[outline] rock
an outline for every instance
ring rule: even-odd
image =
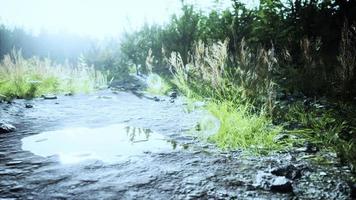
[[[71,92],[69,92],[64,95],[66,96],[73,96],[73,93]]]
[[[170,93],[169,96],[170,97],[173,99],[177,98],[178,94],[177,96],[177,92],[174,91]]]
[[[293,192],[292,182],[288,179],[284,177],[272,175],[271,173],[267,173],[262,171],[258,171],[254,182],[252,185],[254,187],[272,191],[272,192],[287,193]]]
[[[29,104],[27,104],[26,103],[25,108],[33,108],[33,105]]]
[[[319,149],[315,144],[308,142],[307,141],[304,145],[304,147],[297,148],[296,151],[299,152],[303,152],[313,154],[313,153],[317,153],[319,150]]]
[[[46,95],[42,95],[42,99],[43,98],[46,100],[50,100],[57,99],[57,96],[50,94]]]
[[[274,175],[279,176],[283,176],[289,179],[293,180],[297,179],[301,177],[301,169],[299,169],[293,165],[288,165],[286,166],[278,167],[274,169],[271,170],[271,173]]]
[[[308,142],[306,142],[305,147],[306,148],[305,152],[308,153],[315,153],[319,151],[319,149],[315,144]]]
[[[320,172],[319,175],[322,176],[326,176],[328,174],[324,172]]]
[[[255,180],[252,186],[258,188],[268,189],[269,188],[271,183],[270,182],[272,178],[273,175],[269,173],[266,173],[262,171],[258,171],[256,175]]]
[[[272,183],[270,187],[271,191],[276,192],[285,193],[289,193],[293,192],[293,189],[292,184],[287,178],[283,177],[278,177],[274,179],[273,179]]]
[[[0,121],[0,134],[5,133],[7,133],[14,132],[16,129],[13,125],[5,123],[1,123]]]
[[[161,100],[159,98],[155,96],[153,99],[154,101],[159,102]]]

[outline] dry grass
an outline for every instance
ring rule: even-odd
[[[278,66],[278,63],[273,48],[268,50],[260,49],[254,54],[246,45],[244,40],[241,41],[240,52],[238,56],[238,66],[228,66],[228,39],[223,42],[218,42],[211,45],[206,45],[201,41],[196,44],[194,52],[188,64],[184,64],[182,59],[179,53],[173,52],[169,60],[171,71],[174,77],[174,82],[183,93],[191,95],[208,97],[219,100],[225,100],[239,104],[244,103],[250,103],[257,106],[263,106],[270,114],[274,108],[277,86],[273,79],[273,74]]]

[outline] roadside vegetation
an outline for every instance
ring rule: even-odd
[[[256,153],[267,153],[293,147],[313,146],[317,149],[337,152],[341,160],[354,166],[356,153],[355,136],[354,98],[356,94],[356,68],[355,21],[351,12],[356,12],[356,4],[351,1],[292,1],[286,2],[261,0],[259,7],[250,9],[237,0],[232,0],[232,9],[222,10],[201,11],[191,5],[183,4],[181,13],[173,16],[168,24],[162,26],[154,25],[146,25],[141,30],[125,35],[121,45],[121,52],[127,56],[129,65],[140,66],[142,73],[156,73],[189,98],[208,102],[206,108],[220,120],[221,127],[218,133],[209,138],[220,147],[226,149],[246,149]],[[147,58],[151,63],[147,66]]]
[[[31,98],[50,93],[52,94],[65,93],[89,92],[95,89],[103,87],[107,84],[106,75],[89,66],[81,59],[76,66],[72,66],[68,63],[61,65],[53,63],[50,59],[42,59],[34,57],[26,59],[22,56],[21,51],[14,51],[10,55],[5,55],[0,65],[0,94],[2,99],[10,100],[16,98]]]

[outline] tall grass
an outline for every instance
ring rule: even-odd
[[[241,41],[240,52],[237,56],[238,66],[229,66],[228,47],[228,39],[223,42],[218,42],[211,45],[206,45],[201,41],[196,44],[195,51],[192,56],[189,63],[184,64],[182,59],[179,53],[173,52],[169,58],[169,62],[173,76],[173,82],[181,91],[189,96],[202,96],[211,98],[222,101],[229,101],[238,104],[243,104],[248,103],[258,108],[263,108],[271,114],[275,104],[277,84],[273,80],[272,75],[277,67],[277,61],[273,49],[267,50],[261,48],[255,53],[250,50],[245,44],[244,40]]]
[[[106,85],[106,76],[102,73],[95,70],[93,66],[87,66],[83,60],[79,59],[77,66],[72,66],[67,63],[63,65],[55,64],[48,59],[41,59],[34,57],[26,59],[22,56],[21,51],[14,51],[10,55],[5,56],[0,65],[0,93],[3,98],[11,99],[14,98],[31,98],[48,93],[65,93],[69,92],[73,93],[82,92],[88,92]]]

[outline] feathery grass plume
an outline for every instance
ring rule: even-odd
[[[174,77],[173,82],[180,90],[188,96],[195,95],[205,96],[206,95],[210,97],[214,96],[218,97],[219,96],[224,95],[225,86],[225,70],[226,60],[228,56],[227,49],[228,42],[227,40],[224,42],[219,42],[214,44],[210,46],[206,46],[203,42],[199,41],[195,47],[195,51],[192,56],[189,63],[185,65],[180,54],[176,52],[172,52],[169,59],[170,69]],[[188,93],[191,95],[187,95]]]
[[[170,70],[173,75],[173,79],[172,81],[178,88],[180,90],[189,98],[193,97],[194,96],[194,92],[191,89],[189,85],[188,79],[189,67],[186,65],[184,65],[182,58],[180,54],[176,52],[172,52],[170,57],[168,60],[168,61],[170,65]]]
[[[223,42],[218,42],[207,46],[201,41],[197,42],[195,46],[195,50],[189,63],[185,65],[182,60],[179,53],[173,52],[170,58],[171,71],[173,75],[174,79],[173,83],[177,85],[180,90],[184,93],[194,94],[200,96],[208,97],[222,101],[225,100],[237,103],[251,103],[257,107],[263,107],[270,115],[274,108],[276,96],[276,91],[277,85],[273,79],[273,74],[276,70],[278,63],[273,49],[266,50],[261,48],[254,54],[247,46],[244,40],[241,41],[240,52],[237,60],[239,61],[237,66],[227,66],[228,60],[228,39]]]

